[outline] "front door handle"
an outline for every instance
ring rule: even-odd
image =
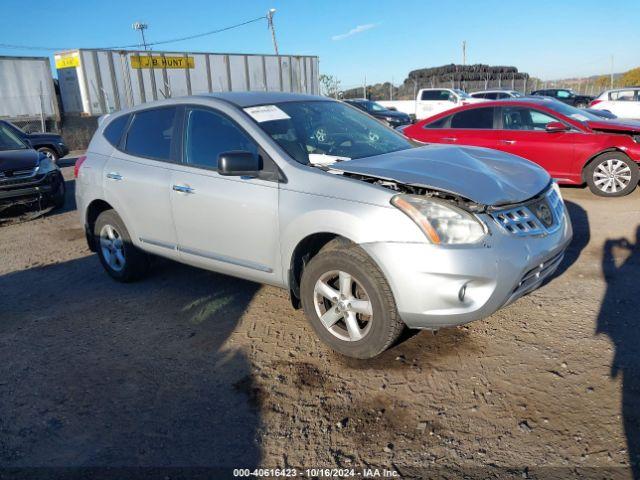
[[[500,140],[499,143],[505,145],[512,145],[516,143],[516,141],[514,140]]]
[[[457,138],[455,137],[444,137],[442,140],[446,141],[455,142],[457,141]]]
[[[120,174],[116,172],[111,172],[106,174],[106,177],[113,180],[117,180],[118,181],[123,179],[123,176]]]
[[[195,193],[194,189],[188,186],[184,185],[174,185],[173,184],[172,189],[177,192],[190,194]]]

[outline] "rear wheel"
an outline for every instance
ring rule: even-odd
[[[120,282],[129,282],[141,278],[147,273],[149,266],[149,259],[147,254],[135,247],[125,226],[118,214],[113,210],[106,210],[99,215],[94,226],[94,243],[97,247],[97,252],[103,266],[109,275]]]
[[[374,262],[360,247],[338,240],[334,240],[328,244],[308,263],[303,272],[301,284],[301,300],[306,315],[312,326],[322,341],[341,354],[357,358],[370,358],[376,356],[394,343],[405,327],[398,314],[393,296],[385,277]]]
[[[595,158],[588,166],[586,170],[586,181],[591,191],[596,195],[608,197],[617,197],[626,195],[632,192],[638,184],[640,174],[638,170],[638,165],[621,152],[615,151],[602,154]]]

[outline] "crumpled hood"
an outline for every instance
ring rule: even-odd
[[[0,150],[0,171],[11,170],[19,170],[33,168],[39,164],[39,159],[42,155],[42,154],[32,149],[21,149],[19,150]]]
[[[611,133],[632,134],[640,134],[640,122],[632,120],[619,120],[590,121],[586,122],[589,127],[593,130]]]
[[[341,162],[331,165],[330,169],[393,181],[404,184],[439,190],[457,195],[484,205],[498,205],[522,202],[541,192],[550,183],[550,176],[546,171],[533,163],[520,157],[498,151],[483,148],[441,145],[436,144],[375,156]]]

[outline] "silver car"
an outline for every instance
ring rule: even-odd
[[[336,351],[352,357],[371,358],[393,345],[404,328],[434,330],[481,319],[536,288],[557,269],[573,231],[560,192],[545,171],[522,158],[487,149],[439,145],[419,146],[349,105],[322,97],[282,93],[236,92],[187,97],[150,103],[110,115],[101,122],[84,159],[78,160],[76,198],[90,248],[97,253],[107,273],[123,283],[142,277],[148,270],[150,254],[289,290],[294,307],[302,308],[318,336]]]

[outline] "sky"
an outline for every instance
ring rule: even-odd
[[[131,26],[136,20],[148,24],[147,39],[152,42],[195,34],[229,26],[264,15],[271,8],[277,9],[274,18],[280,54],[319,55],[321,73],[334,75],[344,88],[362,85],[365,76],[368,84],[387,81],[402,82],[410,70],[462,62],[462,41],[467,40],[467,64],[510,65],[544,80],[609,73],[613,54],[614,72],[622,72],[640,65],[640,27],[640,0],[524,1],[447,1],[309,0],[153,0],[57,0],[2,0],[2,13],[0,17],[0,43],[65,48],[118,46],[139,43],[139,35]],[[266,20],[214,35],[157,47],[162,50],[234,53],[274,53]],[[54,53],[49,51],[4,48],[0,46],[0,55],[45,56]]]

